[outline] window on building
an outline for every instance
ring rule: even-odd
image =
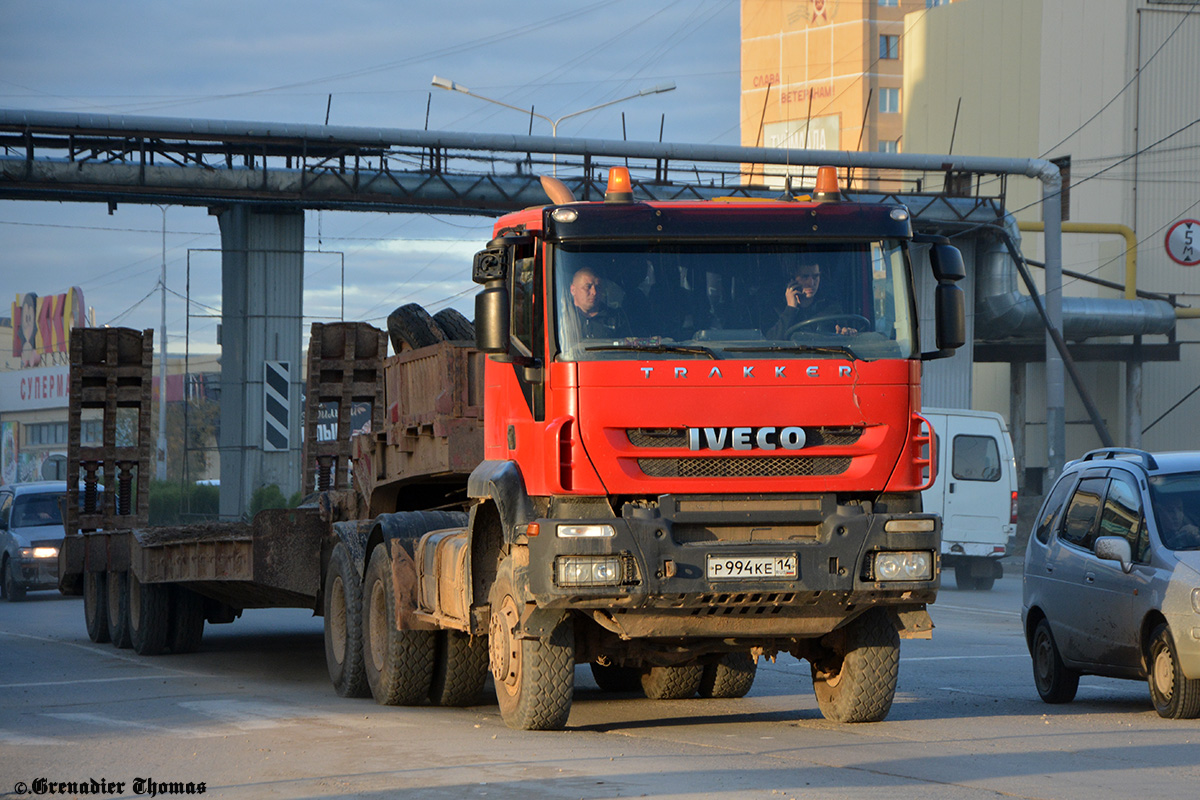
[[[881,88],[879,94],[879,102],[878,109],[880,113],[899,113],[900,109],[900,88]]]
[[[952,1],[950,0],[926,0],[926,7],[929,8],[946,5]]]
[[[899,0],[878,0],[878,5],[885,7],[897,7],[899,4]]]
[[[31,445],[46,445],[65,444],[67,440],[67,422],[53,422],[51,423],[40,423],[30,424],[25,427],[25,443]]]
[[[85,420],[81,422],[81,443],[87,445],[102,444],[102,433],[101,420]]]
[[[900,152],[900,140],[882,140],[878,142],[878,152],[883,153],[896,153]]]
[[[899,59],[899,35],[879,35],[879,57],[882,59]]]

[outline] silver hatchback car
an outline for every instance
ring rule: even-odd
[[[27,590],[52,589],[58,587],[58,554],[64,534],[61,502],[66,492],[66,483],[61,480],[0,485],[0,594],[10,602],[23,599]]]
[[[1153,705],[1162,717],[1180,719],[1200,717],[1200,453],[1152,454],[1138,450],[1111,448],[1091,452],[1069,464],[1046,498],[1028,544],[1024,569],[1023,618],[1037,692],[1046,703],[1066,703],[1075,697],[1081,674],[1148,680]]]

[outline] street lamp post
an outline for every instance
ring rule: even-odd
[[[435,87],[451,91],[456,91],[479,99],[537,117],[550,123],[552,130],[552,137],[556,138],[558,125],[564,120],[607,107],[622,102],[644,96],[672,91],[676,88],[675,82],[668,82],[644,89],[636,93],[577,111],[561,116],[556,119],[500,101],[473,92],[466,87],[451,80],[434,75],[431,84]],[[553,154],[555,177],[556,175],[556,154]]]

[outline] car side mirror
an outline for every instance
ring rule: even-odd
[[[1105,536],[1096,538],[1094,545],[1094,551],[1097,557],[1103,560],[1114,560],[1120,563],[1123,572],[1130,573],[1132,566],[1132,552],[1128,541],[1122,537],[1112,536]]]

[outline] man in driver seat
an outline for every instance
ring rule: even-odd
[[[837,324],[844,321],[845,313],[837,301],[820,292],[821,268],[817,263],[800,264],[793,272],[785,290],[786,305],[775,324],[764,333],[768,339],[783,339],[796,326],[814,319],[813,325],[800,328],[812,332],[834,332],[844,335],[858,334],[858,329]],[[826,322],[814,322],[820,318],[827,318]]]

